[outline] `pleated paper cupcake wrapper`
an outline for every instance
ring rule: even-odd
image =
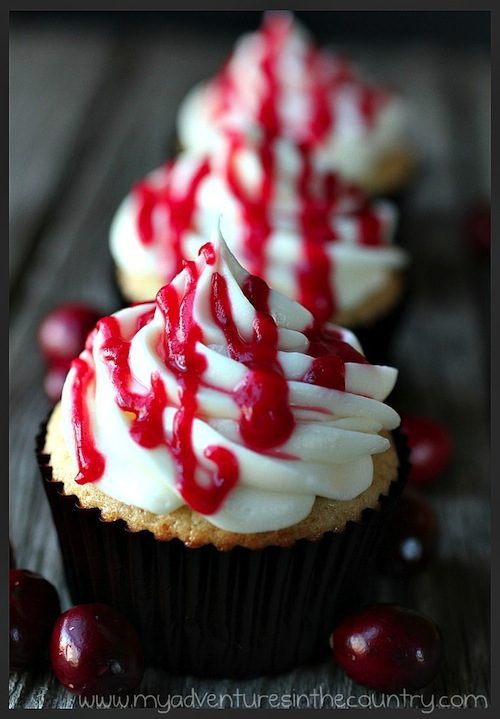
[[[387,312],[381,316],[366,324],[351,327],[350,329],[354,332],[360,343],[366,358],[373,364],[390,364],[390,360],[392,344],[398,330],[403,320],[410,298],[411,293],[408,286],[408,273],[405,273],[404,279],[406,283],[402,296],[397,304]]]
[[[272,546],[257,550],[238,547],[222,552],[211,545],[189,549],[180,540],[159,541],[148,531],[130,532],[123,520],[109,522],[102,519],[99,510],[81,508],[76,497],[61,494],[62,483],[53,480],[49,456],[43,453],[45,430],[44,424],[37,439],[37,454],[43,482],[59,539],[68,586],[74,603],[105,602],[122,611],[134,623],[142,639],[148,662],[178,674],[201,676],[241,678],[280,673],[325,657],[329,650],[329,637],[335,624],[342,615],[369,601],[374,574],[374,562],[384,528],[402,490],[408,473],[408,451],[401,434],[394,433],[400,461],[398,477],[391,484],[388,494],[380,497],[380,510],[365,509],[359,522],[349,522],[342,533],[327,532],[319,541],[300,540],[288,548]]]

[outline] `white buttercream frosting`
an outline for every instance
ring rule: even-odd
[[[96,449],[104,459],[104,470],[94,484],[107,495],[157,514],[167,514],[186,504],[174,453],[175,429],[187,404],[183,390],[189,367],[182,367],[181,360],[163,355],[167,333],[173,342],[183,342],[190,322],[197,327],[196,354],[204,360],[197,370],[196,407],[189,437],[196,461],[195,482],[205,488],[215,467],[208,458],[214,447],[225,450],[236,466],[237,480],[215,512],[204,515],[209,522],[225,530],[248,533],[285,528],[307,517],[317,496],[348,501],[368,488],[373,480],[372,455],[387,450],[390,442],[379,434],[381,430],[392,430],[399,425],[399,415],[384,402],[396,380],[395,368],[345,361],[345,390],[333,389],[309,383],[305,378],[315,361],[308,353],[310,343],[305,333],[314,319],[304,307],[271,289],[266,305],[277,332],[277,360],[280,375],[286,381],[287,403],[293,417],[293,429],[282,443],[268,451],[256,451],[242,436],[240,421],[249,408],[235,400],[235,389],[250,376],[248,367],[235,355],[222,328],[226,318],[216,320],[213,295],[214,279],[224,278],[232,319],[240,341],[250,343],[256,331],[257,311],[242,289],[248,277],[219,236],[158,295],[157,302],[124,309],[112,316],[122,348],[126,347],[130,385],[124,389],[144,398],[161,390],[167,399],[160,418],[162,441],[152,448],[140,444],[131,434],[133,416],[118,405],[118,385],[115,375],[117,350],[110,347],[106,319],[100,322],[80,358],[93,377],[85,387],[78,382],[76,364],[70,369],[62,395],[62,418],[68,446],[78,460],[81,434],[75,419],[75,396],[88,411],[89,430]],[[167,331],[162,297],[169,291],[181,304],[181,322]],[[349,331],[331,327],[346,344],[361,350],[354,335]],[[176,322],[172,312],[167,322]]]
[[[297,273],[303,265],[308,243],[321,242],[325,259],[324,270],[336,311],[349,311],[386,285],[391,274],[408,264],[407,252],[393,244],[398,210],[387,200],[368,201],[361,192],[332,173],[313,171],[309,183],[312,194],[317,200],[312,224],[325,221],[330,238],[318,238],[318,230],[302,218],[305,203],[301,180],[309,155],[285,140],[279,139],[265,145],[235,144],[230,137],[219,137],[211,157],[185,153],[151,174],[139,185],[147,190],[150,201],[151,237],[147,243],[141,235],[140,219],[143,203],[141,192],[137,187],[124,199],[113,220],[110,235],[110,246],[116,265],[127,274],[158,275],[158,285],[171,279],[179,267],[177,253],[192,260],[208,236],[215,219],[222,213],[222,228],[231,250],[243,265],[260,276],[271,286],[294,299],[304,302]],[[269,235],[249,243],[248,234],[261,219],[250,214],[229,180],[229,167],[246,197],[258,199],[266,174],[273,173],[268,179],[268,196],[256,204],[264,212],[269,224]],[[202,166],[208,168],[194,191],[192,216],[178,244],[175,238],[171,218],[172,200],[188,194]],[[262,244],[262,257],[256,265],[255,252],[257,243]],[[362,223],[369,216],[372,225]]]
[[[308,142],[314,145],[314,162],[318,169],[328,168],[340,172],[350,181],[361,182],[375,173],[381,158],[408,145],[406,104],[401,96],[382,88],[368,85],[347,59],[335,53],[315,48],[309,35],[290,13],[266,13],[262,27],[255,32],[243,35],[237,42],[233,52],[218,75],[193,87],[180,106],[177,123],[178,136],[183,147],[198,153],[211,151],[219,135],[229,129],[243,132],[250,141],[269,131],[269,114],[262,116],[262,104],[271,91],[278,121],[278,134],[296,143]],[[320,124],[316,123],[318,98],[325,98],[319,117]]]

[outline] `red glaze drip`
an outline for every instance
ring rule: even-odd
[[[331,105],[329,101],[328,89],[323,81],[321,83],[321,68],[317,66],[322,62],[317,51],[313,49],[308,54],[307,60],[308,72],[308,76],[315,79],[311,87],[312,99],[311,116],[309,120],[309,136],[304,139],[310,145],[319,144],[326,135],[333,124],[333,113]]]
[[[156,309],[156,305],[155,305],[138,317],[136,324],[136,331],[138,331],[143,327],[149,323],[153,319]]]
[[[294,419],[288,403],[288,387],[285,378],[276,372],[256,369],[248,371],[243,379],[233,392],[234,399],[241,410],[240,429],[241,436],[248,446],[255,450],[266,450],[283,443],[290,437],[295,425]]]
[[[229,55],[224,61],[218,73],[214,78],[213,83],[214,93],[212,98],[213,104],[210,108],[210,114],[211,120],[215,122],[223,114],[230,109],[230,102],[233,96],[233,86],[229,67],[231,58]]]
[[[297,277],[299,288],[299,302],[307,308],[319,322],[327,321],[333,316],[335,304],[329,276],[331,262],[322,245],[306,240],[303,244],[303,258],[297,268]]]
[[[139,238],[143,245],[147,246],[151,245],[155,242],[156,238],[154,233],[152,220],[153,212],[158,203],[158,193],[147,181],[143,181],[136,184],[133,190],[138,205],[137,226]]]
[[[244,294],[256,310],[260,312],[269,314],[269,287],[264,280],[255,275],[248,275],[243,282],[241,288]]]
[[[359,102],[358,106],[367,126],[372,127],[374,126],[377,114],[382,106],[388,98],[388,94],[380,88],[376,88],[367,86],[362,86],[360,90]]]
[[[262,170],[262,179],[261,184],[255,196],[251,195],[241,182],[237,171],[236,162],[239,151],[244,147],[244,139],[236,134],[230,137],[230,143],[226,168],[226,180],[234,196],[239,202],[241,206],[244,231],[243,241],[244,245],[245,264],[248,270],[254,274],[261,276],[265,275],[266,265],[266,248],[271,229],[271,225],[269,217],[269,207],[273,197],[274,169],[274,161],[273,148],[271,142],[262,142],[258,149],[260,162]]]
[[[90,418],[86,401],[89,386],[94,378],[94,368],[80,357],[73,360],[72,364],[73,374],[71,403],[73,429],[75,441],[78,467],[79,471],[75,481],[79,484],[97,481],[102,475],[105,468],[105,460],[94,444],[91,428]],[[87,342],[91,339],[89,335]]]
[[[165,320],[165,339],[159,350],[166,365],[176,377],[181,389],[179,400],[180,406],[174,418],[173,433],[170,449],[177,468],[177,486],[182,496],[191,508],[204,514],[211,514],[218,510],[228,493],[238,481],[238,467],[236,459],[229,450],[221,447],[207,447],[205,455],[217,468],[209,477],[209,486],[202,486],[195,480],[198,463],[192,444],[192,428],[197,409],[197,392],[201,382],[200,377],[206,367],[206,360],[196,349],[197,342],[202,340],[202,331],[193,318],[193,305],[197,284],[197,269],[195,263],[187,262],[185,266],[186,286],[184,295],[181,300],[172,284],[162,288],[156,298]]]
[[[146,246],[157,243],[164,248],[166,265],[170,267],[171,258],[175,258],[175,264],[166,280],[170,281],[182,268],[183,253],[182,248],[182,242],[185,234],[191,227],[196,206],[197,191],[201,182],[208,173],[210,168],[208,159],[204,159],[200,164],[187,186],[185,192],[179,196],[172,186],[172,174],[174,166],[174,161],[165,166],[166,179],[161,188],[156,188],[147,180],[137,183],[133,191],[139,206],[137,221],[138,234],[141,242]],[[163,238],[158,238],[153,223],[153,213],[159,207],[163,207],[168,218],[168,229]]]
[[[288,400],[288,387],[277,358],[278,346],[278,330],[275,322],[266,310],[256,309],[252,341],[246,342],[239,333],[234,321],[225,278],[218,273],[214,273],[212,280],[212,313],[215,321],[223,332],[227,342],[230,356],[248,367],[249,371],[233,392],[233,397],[241,410],[240,433],[246,444],[255,450],[266,450],[285,442],[291,434],[295,424]],[[260,307],[267,303],[267,297],[258,279],[248,278],[245,288],[247,297],[253,294],[258,300]]]
[[[199,256],[203,255],[208,266],[209,265],[214,265],[216,261],[216,256],[214,248],[212,244],[208,242],[201,247],[198,252]]]
[[[196,265],[186,262],[186,291],[181,299],[172,285],[165,286],[157,295],[157,302],[165,321],[165,339],[159,350],[165,364],[176,377],[181,389],[179,400],[180,406],[175,415],[171,441],[164,434],[163,413],[168,401],[163,381],[156,373],[151,375],[151,389],[142,393],[131,390],[133,380],[129,363],[130,342],[121,337],[119,321],[113,316],[105,318],[97,324],[104,337],[101,353],[108,365],[111,381],[115,390],[115,400],[120,409],[133,415],[130,430],[131,438],[141,446],[151,449],[165,444],[173,457],[177,471],[177,486],[181,495],[191,508],[204,514],[211,514],[218,510],[228,493],[238,481],[238,467],[236,459],[230,451],[222,447],[212,446],[206,448],[205,457],[217,468],[210,476],[209,486],[201,486],[196,479],[198,464],[192,444],[192,427],[197,409],[197,392],[201,382],[200,377],[205,368],[205,358],[196,351],[196,344],[202,337],[201,329],[193,320],[192,309],[197,282]],[[73,386],[73,413],[78,454],[79,474],[77,480],[81,483],[95,481],[101,477],[105,468],[104,458],[97,451],[92,437],[85,401],[86,388],[94,376],[94,370],[79,358],[75,363],[76,376]],[[152,319],[152,307],[137,319],[137,328]]]
[[[306,333],[310,343],[308,350],[309,355],[317,358],[326,355],[338,355],[345,362],[364,364],[370,364],[364,356],[348,343],[342,339],[342,333],[331,327],[316,327]]]
[[[287,23],[277,17],[275,20],[265,22],[262,31],[262,36],[264,40],[264,53],[261,62],[261,69],[265,79],[264,91],[257,117],[258,122],[264,127],[269,138],[273,138],[281,134],[282,130],[278,109],[279,99],[279,83],[276,72],[276,65],[279,54],[287,35]]]
[[[367,207],[364,210],[358,213],[357,218],[359,222],[359,244],[366,246],[380,246],[384,245],[383,229],[383,225],[379,216]]]
[[[338,390],[345,391],[345,364],[341,357],[337,355],[328,355],[314,359],[311,366],[304,376],[302,381],[307,383]]]
[[[331,259],[326,251],[326,244],[336,239],[329,223],[329,217],[332,201],[331,196],[318,199],[313,196],[311,187],[312,167],[310,153],[307,148],[302,147],[302,170],[299,182],[299,190],[301,201],[301,209],[300,216],[303,254],[302,259],[297,268],[297,279],[299,290],[299,302],[309,309],[319,323],[332,319],[336,309],[336,303],[331,280]]]
[[[321,330],[314,329],[307,334],[310,342],[308,350],[308,354],[315,357],[309,369],[302,378],[303,382],[338,390],[345,391],[345,363],[369,364],[365,357],[354,348],[342,339],[341,333],[330,328]]]
[[[132,379],[129,363],[130,342],[122,338],[118,320],[110,315],[99,322],[98,327],[105,338],[101,348],[103,359],[107,362],[111,381],[115,390],[115,401],[121,409],[133,415],[130,433],[135,442],[146,448],[154,448],[160,446],[164,440],[162,421],[162,414],[168,402],[163,383],[157,375],[151,375],[151,391],[143,393],[131,391]]]

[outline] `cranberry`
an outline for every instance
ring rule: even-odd
[[[466,240],[478,255],[489,256],[491,245],[491,211],[490,204],[485,201],[481,201],[471,208],[465,220],[465,226],[464,228]]]
[[[52,403],[57,403],[61,397],[61,393],[68,372],[70,367],[70,363],[55,363],[49,367],[44,377],[43,384],[45,394]]]
[[[53,629],[50,648],[52,667],[57,679],[69,690],[78,695],[91,694],[107,695],[112,693],[134,689],[141,681],[144,669],[144,660],[142,647],[135,629],[123,615],[110,606],[100,603],[76,605],[59,617]]]
[[[415,493],[406,491],[401,498],[395,513],[387,529],[386,535],[380,556],[381,569],[386,573],[399,577],[407,577],[420,571],[426,567],[432,557],[436,547],[438,538],[438,523],[434,512],[427,501]]]
[[[415,690],[426,686],[435,676],[439,666],[442,650],[442,640],[440,632],[434,622],[417,612],[394,605],[386,604],[376,604],[345,618],[335,629],[331,638],[331,644],[336,661],[353,681],[370,688],[384,692],[400,691],[404,689]]]
[[[81,304],[66,304],[52,310],[41,322],[38,331],[38,340],[41,351],[49,364],[64,364],[69,362],[82,351],[87,335],[102,315],[94,309]]]
[[[415,485],[427,485],[432,483],[443,473],[450,463],[452,455],[452,439],[447,429],[435,421],[429,418],[408,415],[402,418],[401,431],[406,435],[410,451],[410,460],[411,466],[408,481]]]
[[[15,669],[23,669],[40,661],[44,656],[53,625],[60,612],[60,606],[58,594],[54,586],[40,575],[25,569],[11,569],[9,576],[10,641],[10,668]]]

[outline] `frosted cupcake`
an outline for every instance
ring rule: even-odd
[[[239,38],[233,52],[216,76],[197,85],[186,96],[178,112],[177,133],[182,148],[199,153],[211,152],[218,135],[234,129],[252,140],[280,136],[294,143],[311,147],[314,167],[339,172],[348,180],[358,184],[371,194],[386,194],[396,192],[405,186],[411,176],[414,164],[407,135],[406,104],[400,96],[384,87],[367,84],[349,61],[337,54],[316,48],[308,34],[294,19],[290,12],[265,13],[262,28]]]
[[[395,368],[369,365],[352,333],[332,325],[317,334],[311,313],[242,269],[219,237],[215,239],[148,303],[125,309],[100,321],[68,374],[61,399],[39,439],[39,460],[60,541],[68,581],[74,601],[106,601],[124,611],[139,628],[150,660],[174,671],[216,676],[250,676],[281,671],[322,656],[328,649],[328,637],[336,617],[362,599],[385,520],[403,486],[407,471],[406,457],[396,432],[400,416],[383,401],[396,383]]]
[[[215,219],[222,213],[222,228],[237,259],[252,273],[262,278],[269,285],[299,302],[312,312],[318,322],[330,321],[350,328],[359,334],[369,358],[382,358],[405,290],[406,251],[392,243],[397,223],[397,208],[388,201],[368,199],[360,189],[344,181],[335,173],[313,171],[311,149],[294,145],[282,139],[250,145],[236,133],[218,139],[215,153],[209,156],[184,153],[137,184],[119,208],[111,226],[110,243],[122,296],[134,302],[154,297],[159,288],[180,270],[184,258],[193,259],[208,236]]]

